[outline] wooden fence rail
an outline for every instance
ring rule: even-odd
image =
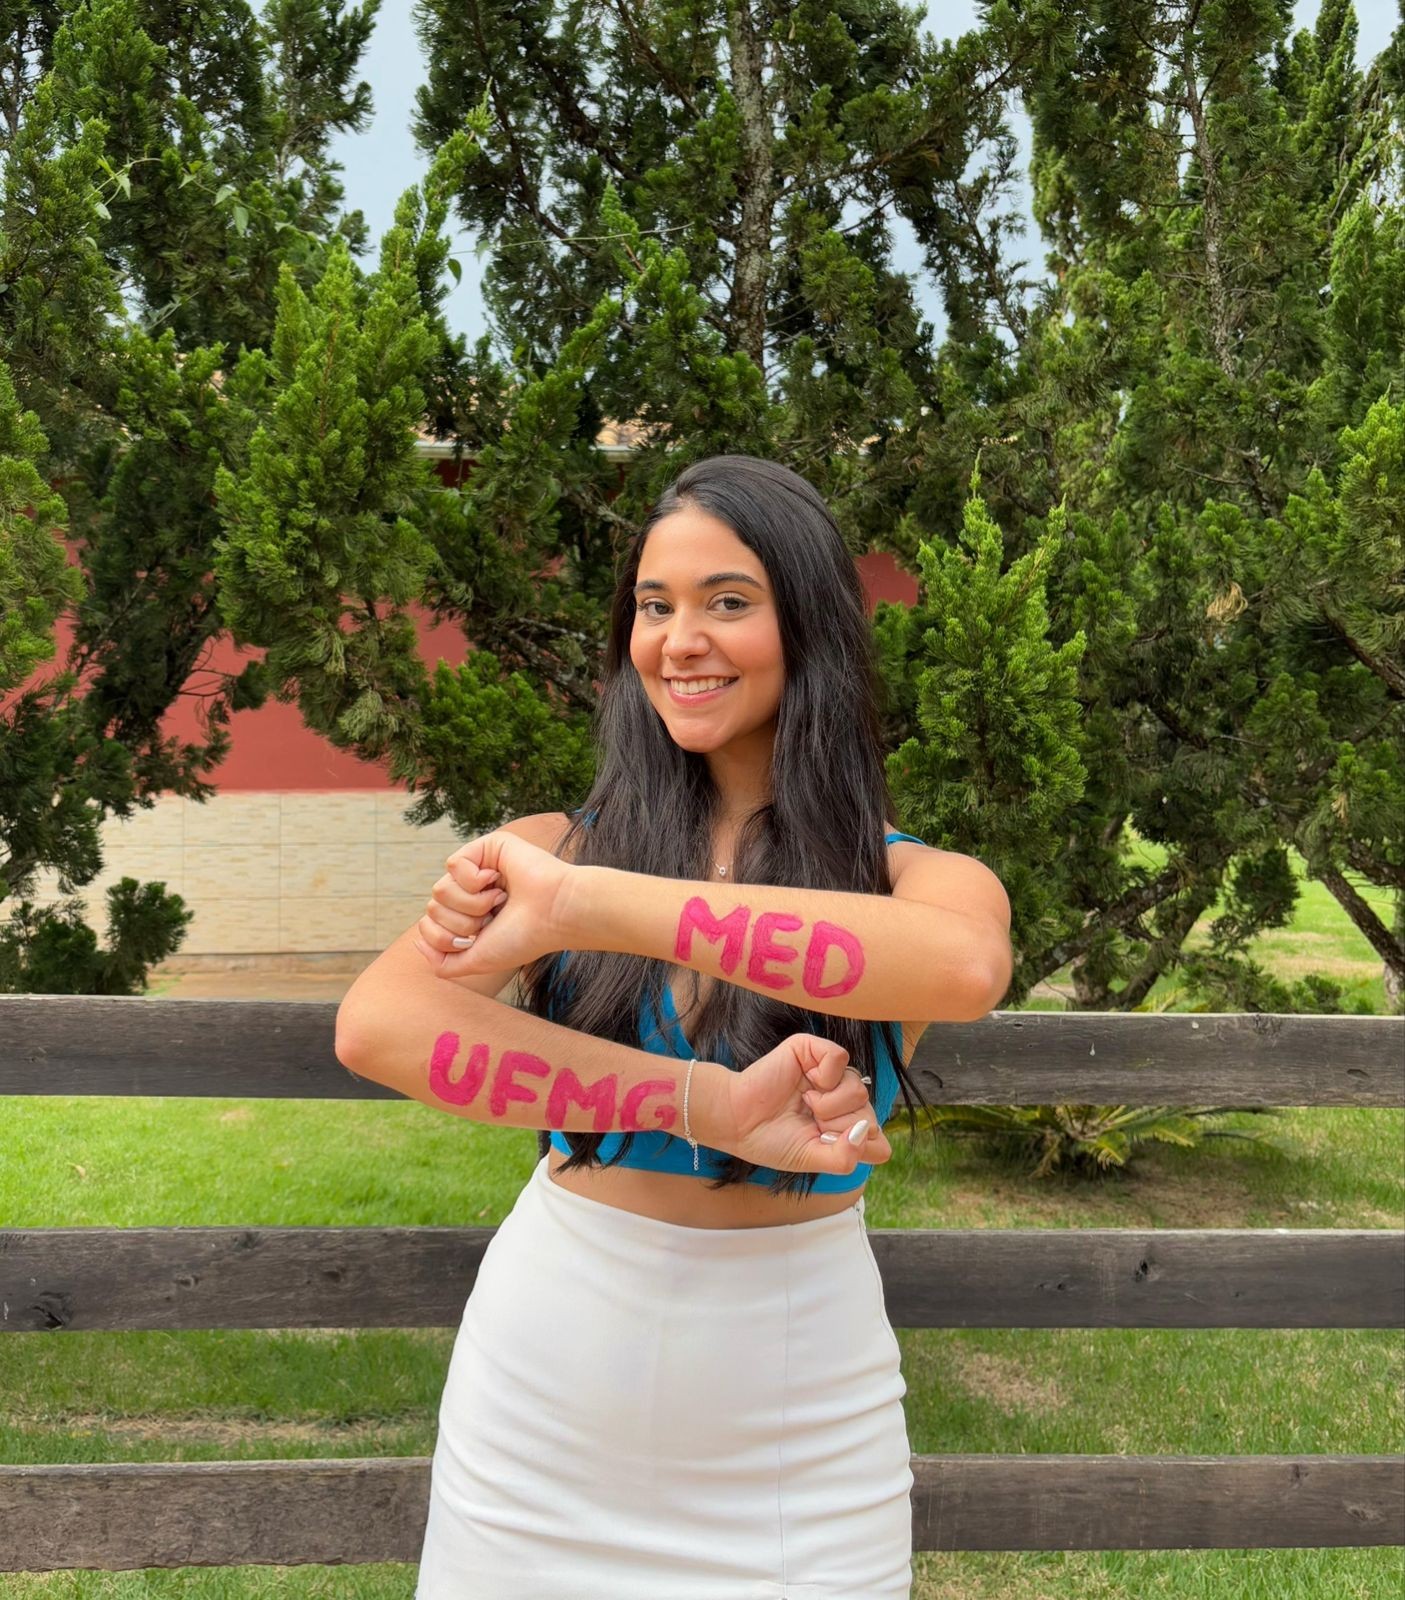
[[[891,1322],[902,1328],[1398,1328],[1405,1324],[1405,1271],[1399,1235],[1389,1230],[1100,1229],[968,1230],[870,1229]],[[0,1232],[0,1331],[421,1327],[456,1326],[493,1228],[160,1227],[19,1229]]]
[[[1109,1549],[1353,1547],[1400,1544],[1403,1480],[1399,1458],[1314,1456],[1180,1457],[958,1454],[914,1456],[913,1525],[917,1550],[1105,1550]],[[123,1570],[157,1567],[415,1561],[419,1556],[429,1489],[429,1459],[407,1458],[0,1467],[0,1547],[26,1551],[23,1565],[0,1566],[0,1571]]]
[[[1405,1229],[1161,1229],[889,1230],[870,1232],[894,1327],[1405,1328]],[[494,1228],[173,1228],[0,1230],[0,1332],[230,1328],[455,1326]],[[913,1519],[915,1550],[1030,1550],[1372,1546],[1405,1544],[1405,1456],[1197,1456],[915,1455]],[[30,1466],[0,1466],[0,1572],[416,1560],[427,1506],[429,1461],[422,1458]],[[1010,1012],[927,1030],[910,1069],[933,1104],[1188,1104],[1246,1108],[1295,1105],[1405,1106],[1405,1019],[1373,1017]],[[332,1051],[336,1005],[326,1002],[225,1002],[0,995],[0,1093],[339,1098],[399,1098],[339,1066]]]
[[[932,1104],[1202,1104],[1236,1106],[1399,1106],[1405,1103],[1405,1020],[1392,1017],[1253,1014],[1142,1014],[995,1012],[974,1023],[945,1023],[928,1027],[909,1067]],[[353,1075],[334,1058],[335,1002],[217,1001],[0,994],[0,1094],[131,1095],[187,1097],[400,1099],[395,1091]]]

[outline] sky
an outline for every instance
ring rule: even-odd
[[[404,189],[424,173],[428,161],[416,148],[410,129],[414,95],[424,76],[423,55],[412,17],[412,0],[383,0],[361,73],[371,85],[375,107],[372,119],[365,132],[341,136],[333,142],[332,154],[343,165],[348,207],[362,209],[375,241],[392,222],[395,203]],[[450,328],[475,341],[487,328],[478,282],[480,267],[471,235],[461,234],[455,242],[463,277],[444,302]],[[904,222],[893,219],[894,268],[916,275],[915,294],[922,313],[933,322],[939,338],[945,323],[938,292],[922,264],[921,253]],[[1359,66],[1374,58],[1388,42],[1397,18],[1395,0],[1357,0]],[[972,0],[944,4],[930,0],[926,8],[929,27],[938,37],[955,37],[975,26],[976,8]],[[1006,254],[1033,261],[1037,276],[1041,245],[1031,219],[1023,239],[1014,241]],[[1295,0],[1294,16],[1297,27],[1311,27],[1318,13],[1321,0]],[[1030,153],[1028,120],[1018,116],[1014,124],[1024,166]],[[1028,217],[1029,192],[1027,183],[1016,201]]]

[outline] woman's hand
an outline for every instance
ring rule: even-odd
[[[415,942],[437,975],[450,980],[515,969],[560,946],[560,930],[574,870],[572,865],[506,829],[498,829],[460,847],[447,860],[445,873],[435,884]]]
[[[722,1148],[750,1162],[780,1170],[849,1174],[861,1163],[881,1164],[890,1158],[893,1150],[882,1130],[865,1084],[857,1069],[848,1070],[848,1052],[833,1042],[812,1034],[795,1033],[743,1071],[731,1075],[728,1137]],[[849,1130],[866,1123],[857,1146],[848,1139]]]

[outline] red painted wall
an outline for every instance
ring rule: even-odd
[[[236,712],[230,721],[231,747],[229,757],[206,778],[222,791],[251,790],[265,791],[388,790],[393,787],[382,764],[366,762],[339,750],[304,725],[296,705],[268,701],[261,709]],[[187,694],[175,703],[162,721],[163,735],[193,742],[204,738],[197,716],[197,694],[213,686],[213,674],[238,672],[249,659],[263,659],[264,650],[236,647],[226,635],[213,641],[204,663],[187,681]],[[885,554],[860,557],[857,563],[871,610],[879,599],[916,603],[917,584]],[[467,648],[461,629],[453,624],[435,624],[426,612],[411,606],[418,625],[420,654],[431,672],[437,660],[460,662]],[[56,629],[57,656],[34,674],[25,687],[34,687],[51,679],[67,656],[74,629],[71,615],[60,616]],[[447,482],[454,468],[450,461],[435,464]],[[77,564],[76,549],[69,545],[69,564]]]

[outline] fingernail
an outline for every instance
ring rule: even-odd
[[[506,890],[499,892],[494,899],[491,904],[495,907],[502,904],[508,897]]]
[[[848,1137],[850,1144],[856,1145],[860,1144],[865,1136],[869,1125],[868,1119],[862,1119],[849,1130]]]
[[[452,941],[453,945],[457,948],[465,948],[472,945],[476,939],[477,935],[472,935],[465,937],[454,937]]]
[[[807,1106],[812,1110],[814,1109],[815,1091],[807,1091],[802,1094],[802,1099]]]
[[[820,1142],[832,1143],[837,1141],[838,1136],[832,1133],[824,1133],[819,1136]]]

